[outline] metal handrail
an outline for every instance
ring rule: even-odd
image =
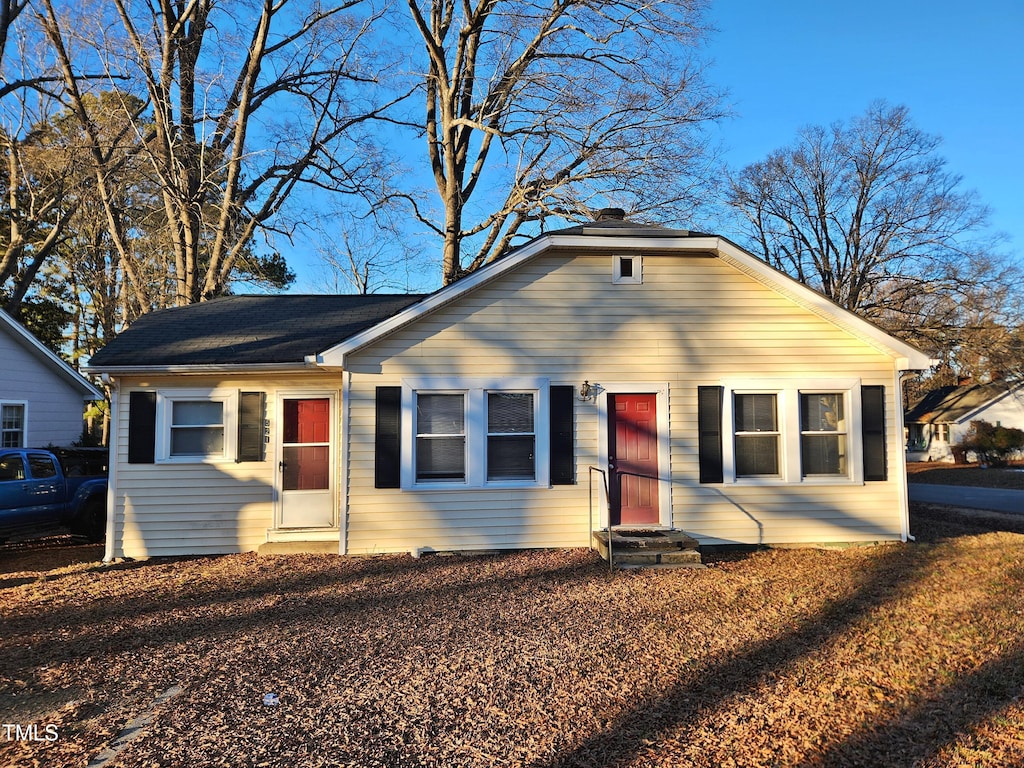
[[[606,511],[608,539],[608,551],[609,571],[613,570],[612,536],[611,525],[611,511],[610,494],[608,484],[607,472],[602,468],[594,466],[589,466],[588,487],[588,504],[589,524],[592,540],[594,531],[593,522],[593,474],[596,470],[602,477],[602,483],[606,504]]]

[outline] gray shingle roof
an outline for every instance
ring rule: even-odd
[[[143,366],[235,365],[302,363],[306,357],[323,351],[351,336],[393,315],[423,297],[415,294],[372,295],[249,295],[231,296],[189,306],[158,311],[143,316],[92,357],[88,368],[97,369]]]
[[[963,386],[950,386],[939,388],[927,393],[912,405],[905,415],[905,422],[910,423],[950,423],[959,421],[969,414],[1010,391],[1011,387],[1006,381],[999,380],[984,384],[974,384]]]

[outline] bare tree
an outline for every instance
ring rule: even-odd
[[[423,114],[415,121],[425,133],[430,166],[443,214],[439,219],[415,205],[419,219],[443,240],[443,277],[445,284],[499,256],[530,221],[542,224],[549,215],[576,219],[611,199],[638,213],[658,207],[661,218],[689,211],[698,196],[694,189],[712,174],[701,174],[706,150],[696,126],[720,116],[719,99],[704,83],[694,50],[703,38],[700,0],[660,0],[639,4],[622,0],[406,0],[425,57]]]
[[[953,349],[964,337],[963,329],[1002,325],[1009,321],[1007,299],[1018,270],[995,250],[996,240],[986,233],[988,211],[971,191],[963,191],[961,177],[947,170],[945,161],[937,153],[941,139],[923,132],[912,123],[906,107],[876,102],[861,116],[847,123],[801,129],[794,145],[771,153],[766,160],[748,166],[730,181],[729,202],[740,215],[753,250],[767,262],[816,289],[840,305],[877,322],[908,339],[935,348]]]
[[[256,0],[221,4],[212,0],[114,0],[110,7],[99,2],[88,15],[57,9],[52,0],[42,0],[39,15],[62,67],[68,107],[77,113],[87,137],[95,179],[114,244],[142,307],[150,304],[146,280],[131,248],[111,183],[111,164],[118,161],[92,125],[79,72],[84,65],[69,52],[71,41],[96,39],[95,60],[105,63],[112,83],[133,85],[145,98],[141,110],[126,102],[124,113],[135,127],[138,151],[161,190],[163,219],[178,305],[209,299],[225,291],[241,262],[252,263],[250,248],[255,231],[278,225],[277,215],[297,185],[310,184],[358,194],[374,167],[370,154],[356,149],[373,145],[359,128],[391,106],[369,102],[379,68],[366,38],[378,15],[362,0],[326,5],[298,0]],[[83,29],[82,18],[94,20],[93,29]]]

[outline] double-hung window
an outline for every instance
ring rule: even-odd
[[[1,448],[16,448],[25,446],[25,413],[26,407],[24,403],[3,403],[0,407],[0,442]]]
[[[853,380],[768,380],[758,384],[738,381],[727,387],[725,424],[732,427],[731,440],[724,441],[724,476],[726,482],[754,482],[785,483],[851,481],[863,480],[863,467],[861,461],[851,461],[849,457],[859,455],[862,449],[860,384]]]
[[[466,422],[465,415],[466,393],[423,393],[417,395],[416,402],[416,482],[464,482],[466,478]]]
[[[514,382],[465,380],[450,382],[463,387],[436,386],[449,381],[424,380],[406,383],[403,395],[414,418],[403,439],[410,450],[403,449],[404,465],[402,487],[456,485],[472,488],[508,485],[531,485],[548,482],[548,467],[539,457],[547,451],[546,408],[546,380],[518,380]]]
[[[164,390],[159,395],[159,418],[158,461],[197,462],[220,461],[234,458],[237,442],[237,393],[232,391]]]
[[[735,464],[737,477],[780,476],[780,438],[777,395],[773,393],[735,393],[734,398],[735,438]]]
[[[801,464],[803,477],[822,476],[847,476],[847,467],[848,434],[844,394],[838,392],[824,393],[809,393],[801,391],[800,396]]]

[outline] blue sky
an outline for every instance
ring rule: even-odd
[[[948,169],[963,177],[963,189],[974,189],[992,210],[992,228],[1009,236],[1002,249],[1024,263],[1024,0],[984,0],[968,3],[945,0],[861,0],[857,3],[832,0],[711,0],[707,19],[715,29],[704,52],[712,61],[707,80],[727,92],[733,115],[713,130],[725,151],[723,161],[737,170],[792,142],[801,127],[848,120],[862,113],[874,99],[906,105],[919,128],[944,140],[938,151],[948,162]],[[300,277],[292,291],[328,290],[318,258],[302,247],[286,255]],[[439,274],[435,264],[426,273],[410,278],[410,290],[433,290]],[[736,236],[721,224],[715,232]]]
[[[731,167],[740,168],[793,141],[798,128],[811,124],[823,125],[857,116],[876,98],[907,106],[918,128],[943,138],[939,152],[948,162],[948,169],[963,176],[963,187],[976,190],[992,211],[993,228],[1011,236],[1004,249],[1024,260],[1024,2],[1020,0],[982,0],[974,2],[907,0],[836,2],[829,0],[712,0],[709,18],[716,29],[709,50],[714,62],[709,79],[729,90],[735,116],[717,131],[727,150],[725,158]]]

